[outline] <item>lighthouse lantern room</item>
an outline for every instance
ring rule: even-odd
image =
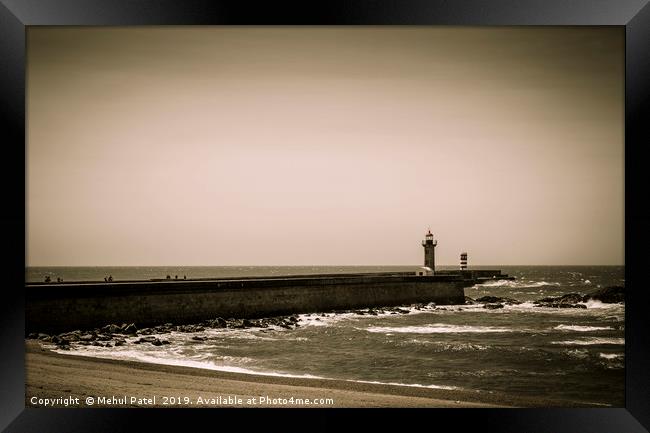
[[[424,266],[430,268],[435,274],[435,248],[437,244],[437,240],[435,240],[433,235],[429,229],[426,234],[425,238],[422,242],[422,246],[424,247]]]

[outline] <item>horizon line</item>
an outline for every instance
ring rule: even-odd
[[[405,267],[409,266],[422,267],[422,264],[296,264],[292,265],[282,264],[266,264],[260,265],[244,264],[224,265],[202,264],[141,264],[135,265],[113,264],[91,265],[87,264],[63,265],[45,265],[40,264],[36,265],[26,265],[25,268],[49,267],[383,267]],[[480,264],[468,265],[468,269],[474,267],[497,266],[524,266],[537,267],[548,266],[572,266],[576,267],[583,266],[625,266],[625,264],[529,264],[491,264]],[[459,267],[459,264],[441,264],[435,266],[452,267]]]

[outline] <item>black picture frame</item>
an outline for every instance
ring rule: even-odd
[[[642,432],[650,430],[650,370],[648,320],[648,290],[644,287],[650,237],[650,215],[646,203],[650,179],[646,147],[650,142],[650,9],[647,0],[446,0],[267,2],[187,0],[0,0],[0,111],[4,124],[2,184],[4,205],[0,216],[5,233],[5,250],[1,334],[2,360],[0,428],[10,431],[79,431],[110,432],[131,430],[144,421],[150,430],[187,430],[188,423],[207,422],[211,428],[222,429],[229,423],[239,430],[275,427],[291,429],[305,425],[312,429],[333,429],[358,423],[368,429],[393,423],[399,426],[421,425],[431,429],[446,425],[456,431],[543,432]],[[54,25],[198,25],[206,25],[477,25],[591,25],[624,26],[626,35],[625,150],[626,362],[626,408],[586,409],[487,409],[357,410],[299,409],[295,410],[157,409],[25,409],[24,327],[25,207],[25,34],[27,26]]]

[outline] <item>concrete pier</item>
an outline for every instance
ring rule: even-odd
[[[26,332],[61,332],[79,329],[100,327],[108,324],[134,323],[139,326],[151,326],[169,322],[176,324],[194,323],[219,317],[255,318],[291,314],[433,302],[437,304],[464,304],[464,288],[475,284],[477,275],[453,273],[431,276],[418,276],[404,273],[382,274],[317,275],[308,276],[198,280],[169,280],[114,282],[84,282],[57,284],[32,283],[26,285]]]

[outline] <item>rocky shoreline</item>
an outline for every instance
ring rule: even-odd
[[[43,333],[30,333],[26,338],[51,343],[63,350],[69,350],[73,344],[78,345],[105,347],[114,347],[128,344],[127,338],[140,337],[131,344],[150,344],[156,346],[171,344],[167,339],[156,337],[173,332],[194,333],[210,329],[238,329],[280,327],[286,329],[294,329],[299,326],[299,316],[293,315],[256,319],[218,318],[206,320],[198,324],[184,324],[178,325],[167,323],[153,327],[139,328],[135,323],[111,324],[91,330],[75,330],[55,335],[50,335]],[[545,297],[534,302],[535,307],[564,308],[587,308],[584,303],[593,300],[605,303],[621,303],[625,302],[623,285],[602,288],[584,295],[572,293],[556,297]],[[434,303],[403,306],[349,310],[336,310],[329,313],[351,313],[359,315],[408,314],[411,308],[417,310],[455,310],[454,306],[438,307]],[[523,302],[509,297],[484,296],[476,299],[465,297],[465,305],[483,304],[484,309],[500,309],[507,305],[517,305]],[[314,316],[317,321],[323,317],[327,317],[327,313],[312,313],[305,316]],[[191,338],[198,341],[204,341],[205,337],[195,336]]]
[[[555,297],[546,297],[533,302],[535,307],[558,308],[570,308],[587,309],[585,303],[589,301],[599,301],[603,303],[625,303],[625,290],[624,286],[611,286],[599,289],[584,295],[577,293],[571,293]],[[504,308],[505,305],[518,305],[524,302],[512,298],[491,296],[484,296],[480,298],[474,299],[466,297],[466,304],[484,304],[482,308],[489,309],[497,309]]]
[[[256,319],[218,318],[206,320],[198,324],[184,324],[178,325],[167,323],[153,327],[139,328],[135,323],[109,324],[103,327],[90,330],[75,330],[54,335],[42,333],[30,333],[26,338],[52,343],[62,350],[69,350],[72,344],[79,345],[106,347],[122,346],[128,343],[126,338],[140,336],[131,344],[151,344],[155,346],[170,344],[168,340],[154,336],[168,334],[172,332],[192,333],[201,332],[207,329],[240,329],[277,327],[287,329],[294,329],[300,326],[298,315],[293,315]],[[386,307],[384,308],[371,308],[360,310],[336,310],[329,313],[352,313],[360,315],[397,314],[409,314],[409,310],[402,307]],[[418,309],[436,309],[435,304],[414,304],[407,307]],[[315,316],[315,320],[321,320],[321,317],[327,317],[327,313],[313,313],[306,316]],[[205,337],[195,336],[191,338],[198,341],[204,341]]]

